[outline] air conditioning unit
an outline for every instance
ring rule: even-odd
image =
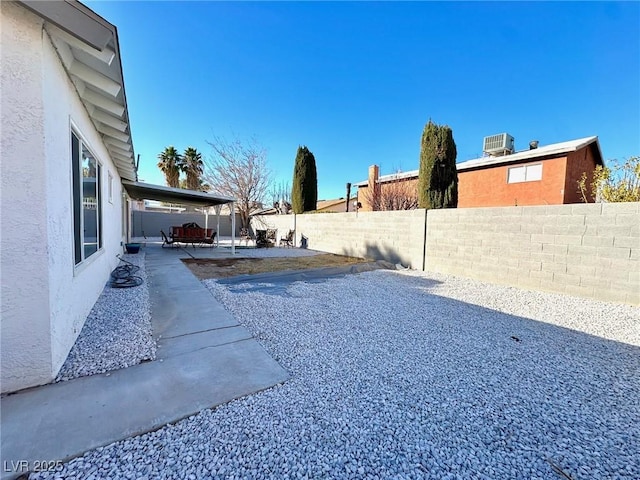
[[[498,156],[510,154],[515,151],[514,137],[506,133],[505,133],[484,137],[483,152],[493,156]]]

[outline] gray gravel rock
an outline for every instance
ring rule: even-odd
[[[108,284],[96,302],[57,377],[56,382],[89,375],[104,373],[138,364],[143,361],[156,359],[156,343],[152,336],[149,294],[145,269],[144,252],[133,255],[122,255],[124,259],[140,267],[140,270],[134,274],[143,279],[143,283],[137,287],[127,288],[111,288]]]
[[[412,272],[374,271],[312,284],[292,283],[284,296],[226,287],[208,280],[207,287],[293,376],[287,383],[229,403],[152,432],[103,447],[65,464],[59,472],[34,474],[32,479],[94,475],[98,478],[292,478],[559,479],[561,471],[575,479],[640,479],[640,348],[638,308],[495,286],[453,277]]]

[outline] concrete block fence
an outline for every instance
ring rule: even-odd
[[[386,260],[416,269],[446,273],[529,289],[556,292],[610,301],[640,305],[640,202],[610,204],[583,204],[524,207],[508,207],[372,212],[260,216],[252,219],[252,228],[277,228],[279,238],[290,229],[296,229],[296,246],[304,234],[309,248],[332,253]]]

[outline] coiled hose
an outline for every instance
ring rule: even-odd
[[[111,272],[111,277],[110,286],[113,288],[129,288],[138,286],[142,284],[144,280],[140,277],[133,274],[139,271],[140,267],[135,265],[118,255],[117,258],[125,264],[117,267]]]

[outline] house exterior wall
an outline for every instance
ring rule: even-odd
[[[43,66],[44,82],[43,98],[45,121],[45,148],[47,175],[47,206],[49,258],[49,266],[52,357],[52,369],[55,375],[64,362],[90,311],[103,289],[111,271],[119,262],[115,255],[121,252],[122,230],[121,226],[122,206],[122,187],[120,178],[100,135],[95,128],[71,81],[65,71],[46,32],[43,39],[44,62]],[[74,265],[74,238],[70,139],[72,126],[93,154],[101,167],[101,224],[103,244],[102,251],[91,256],[78,266]],[[110,203],[108,196],[108,181],[109,173],[113,177]]]
[[[466,170],[458,171],[459,187],[459,193],[458,208],[500,206],[539,205],[547,205],[562,204],[564,199],[566,163],[566,156],[544,160],[536,160],[506,165],[500,165],[474,170]],[[533,165],[542,163],[542,180],[517,183],[507,183],[507,177],[509,168],[525,165]]]
[[[593,143],[578,150],[556,158],[537,159],[505,165],[496,165],[470,170],[458,170],[459,187],[458,208],[505,206],[546,205],[581,203],[583,199],[578,189],[578,183],[583,173],[587,172],[587,184],[591,183],[596,165],[597,145]],[[542,180],[508,184],[508,170],[514,166],[542,164]],[[371,166],[369,172],[369,185],[358,187],[358,200],[362,205],[362,210],[369,211],[373,209],[371,204],[372,194]],[[414,177],[379,184],[379,192],[383,196],[400,183],[415,191],[418,187],[418,179]],[[587,196],[590,202],[594,201],[593,197]]]
[[[42,21],[13,3],[0,2],[1,102],[2,119],[1,138],[1,230],[0,234],[1,290],[1,366],[0,387],[2,392],[11,391],[27,386],[45,383],[52,378],[50,328],[47,228],[47,184],[45,162],[42,61]]]
[[[594,143],[584,148],[568,154],[567,159],[566,175],[564,191],[564,204],[584,202],[578,187],[578,182],[585,172],[587,175],[586,185],[590,186],[593,180],[593,174],[597,164],[594,152],[596,147]],[[587,199],[591,202],[595,201],[592,195],[587,194]]]
[[[15,4],[2,2],[2,139],[3,143],[2,188],[2,276],[13,280],[2,284],[2,393],[50,382],[58,372],[108,278],[110,270],[118,264],[115,254],[122,251],[121,209],[122,195],[120,177],[61,63],[39,18]],[[103,249],[75,267],[71,154],[70,143],[72,124],[101,165]],[[107,199],[109,172],[112,177],[112,202]]]

